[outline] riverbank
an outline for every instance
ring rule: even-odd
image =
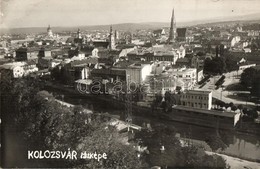
[[[220,156],[225,159],[228,164],[230,167],[230,169],[259,169],[260,167],[260,163],[254,162],[249,161],[234,157],[223,154],[213,152],[205,151],[206,153],[210,155],[214,155],[215,154]]]
[[[212,155],[216,154],[216,155],[220,156],[225,159],[227,163],[231,168],[232,169],[243,169],[248,168],[253,169],[257,169],[260,167],[260,163],[256,162],[253,160],[248,160],[244,158],[244,159],[232,156],[233,155],[228,155],[227,153],[223,152],[224,153],[219,153],[212,151],[210,147],[203,141],[192,139],[183,138],[179,136],[177,136],[184,145],[186,142],[190,142],[189,143],[203,148],[207,154]],[[75,105],[65,102],[61,101],[57,101],[64,105],[66,105],[70,107]],[[113,116],[109,116],[112,117],[113,119]],[[116,118],[115,118],[115,119],[119,120]],[[89,111],[91,111],[90,109]],[[100,115],[102,115],[101,113]]]
[[[67,92],[80,97],[85,97],[93,99],[97,101],[101,101],[103,103],[107,103],[112,106],[114,106],[118,108],[123,109],[125,108],[125,102],[120,100],[114,99],[112,96],[108,95],[100,95],[88,94],[84,94],[80,93],[73,88],[64,87],[63,85],[54,84],[48,81],[45,85],[54,89]],[[160,108],[153,109],[149,107],[137,105],[138,104],[132,104],[133,115],[134,114],[140,116],[147,115],[164,119],[165,117],[166,119],[164,120],[169,120],[171,119],[167,118],[167,114],[163,113],[162,109]],[[236,132],[245,133],[256,135],[260,135],[260,125],[254,124],[247,124],[238,122],[238,124],[233,128],[230,130],[235,130]],[[192,125],[197,125],[195,124],[184,121],[179,121],[184,123],[188,123]]]

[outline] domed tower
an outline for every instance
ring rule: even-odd
[[[81,39],[82,37],[80,29],[78,28],[77,34],[77,38]]]
[[[50,25],[49,25],[47,29],[47,33],[49,37],[53,37],[53,35]]]

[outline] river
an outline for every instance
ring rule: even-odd
[[[166,124],[167,126],[174,127],[181,138],[185,138],[197,141],[199,141],[208,145],[216,152],[221,153],[240,158],[252,161],[260,161],[260,139],[259,135],[253,135],[245,133],[240,133],[233,131],[221,130],[182,123],[173,121],[169,121],[155,118],[151,117],[139,116],[133,116],[133,123],[139,125],[143,125],[149,123],[152,125],[157,124]],[[87,97],[80,96],[66,92],[49,89],[46,89],[59,99],[72,104],[78,105],[80,104],[97,112],[106,112],[110,114],[116,115],[120,115],[124,110],[117,107],[110,107],[112,106],[103,102],[99,102],[91,98]],[[63,95],[63,97],[59,96]]]

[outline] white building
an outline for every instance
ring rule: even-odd
[[[125,48],[127,49],[122,49],[122,50],[119,55],[119,58],[123,57],[127,57],[127,54],[135,49],[136,48]]]
[[[74,56],[70,59],[72,60],[70,61],[81,60],[85,59],[85,54],[83,53],[78,53],[79,54]]]
[[[236,43],[237,43],[241,40],[240,36],[236,36],[232,38],[231,41],[231,47],[234,47]]]
[[[189,90],[193,89],[193,88],[197,81],[197,69],[195,68],[187,68],[183,67],[185,68],[177,68],[168,70],[168,73],[172,74],[173,77],[176,77],[176,79],[183,81],[184,85],[184,89],[182,90]]]
[[[211,91],[195,90],[189,90],[187,91],[181,95],[180,102],[181,100],[181,105],[183,106],[195,108],[211,110],[212,104],[212,93]]]
[[[152,66],[149,64],[133,64],[129,66],[128,66],[126,70],[126,74],[128,82],[132,82],[138,84],[140,84],[144,82],[147,76],[151,74],[152,70]]]
[[[4,73],[4,76],[8,76],[12,78],[19,78],[25,76],[26,76],[31,73],[38,71],[38,67],[37,69],[36,64],[29,63],[29,64],[26,62],[14,62],[10,63],[7,63],[0,66],[0,70],[3,75]]]

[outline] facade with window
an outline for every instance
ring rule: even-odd
[[[204,109],[210,110],[212,106],[212,93],[211,91],[195,90],[189,90],[182,94],[180,99],[182,107],[183,106],[195,108]]]
[[[189,90],[193,89],[193,88],[197,81],[197,69],[195,68],[184,68],[186,67],[183,68],[171,69],[167,72],[169,73],[178,80],[179,80],[183,81],[184,85],[184,89],[182,90]]]

